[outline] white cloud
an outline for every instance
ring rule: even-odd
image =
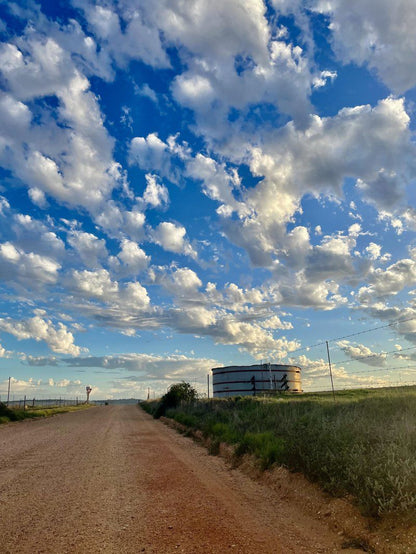
[[[373,242],[369,242],[371,243],[365,248],[365,251],[368,255],[370,259],[375,260],[379,259],[381,255],[381,249],[382,249],[381,245],[379,245]]]
[[[333,82],[337,76],[337,72],[336,71],[332,71],[324,70],[317,76],[313,79],[313,88],[320,88],[325,87],[329,79],[332,83]]]
[[[158,171],[165,175],[170,174],[170,155],[168,151],[168,145],[161,140],[156,133],[152,133],[145,137],[136,137],[132,139],[130,147],[130,159],[131,163],[137,163],[143,170]]]
[[[71,291],[86,300],[94,300],[117,307],[130,310],[134,312],[145,310],[150,307],[150,300],[146,290],[139,282],[128,282],[121,285],[116,281],[111,280],[109,272],[104,269],[95,271],[81,271],[73,270],[67,280],[67,285]]]
[[[348,302],[339,292],[339,286],[335,281],[331,280],[313,282],[306,276],[304,271],[297,273],[294,277],[287,279],[280,279],[276,287],[276,301],[282,306],[290,306],[302,308],[312,308],[318,310],[332,310]],[[319,274],[319,266],[314,275],[316,279],[324,277]]]
[[[137,209],[130,211],[123,211],[123,220],[124,220],[122,228],[128,236],[129,238],[138,242],[143,238],[145,233],[144,229],[145,219],[145,215]]]
[[[192,302],[194,300],[198,297],[201,298],[199,290],[202,285],[202,282],[196,273],[192,270],[188,268],[175,268],[170,275],[164,273],[158,280],[166,290],[170,291],[177,298],[183,298]]]
[[[380,173],[388,171],[398,177],[391,184],[389,203],[389,213],[398,212],[405,201],[404,182],[409,182],[415,176],[413,160],[414,146],[410,142],[409,119],[402,99],[386,98],[375,107],[363,106],[342,109],[335,117],[320,118],[314,115],[307,130],[300,130],[290,123],[275,132],[266,134],[262,147],[251,148],[248,162],[253,176],[261,178],[256,186],[240,191],[240,203],[245,204],[245,213],[231,200],[227,210],[223,210],[223,229],[228,239],[246,250],[253,265],[271,267],[279,261],[287,267],[297,268],[306,267],[307,276],[316,279],[333,278],[332,270],[338,278],[363,274],[367,269],[364,264],[353,263],[350,254],[354,245],[353,238],[361,227],[355,224],[351,227],[352,237],[327,239],[312,248],[307,228],[298,227],[287,233],[287,225],[301,209],[301,200],[307,194],[312,194],[318,200],[324,196],[342,198],[342,187],[347,177],[364,180],[371,184],[371,188],[364,190],[358,185],[364,199],[377,207],[381,213],[385,213],[386,203],[384,195],[378,187]],[[231,218],[234,212],[239,218]]]
[[[340,196],[341,188],[346,177],[360,178],[372,183],[376,190],[380,172],[388,171],[397,173],[397,179],[393,184],[400,190],[403,175],[408,177],[413,171],[412,166],[409,162],[412,156],[413,148],[410,142],[409,118],[404,108],[403,100],[391,98],[384,99],[374,108],[363,106],[342,109],[337,115],[331,118],[320,118],[315,115],[308,130],[298,131],[290,123],[268,140],[262,150],[253,148],[250,166],[254,175],[265,177],[246,199],[264,217],[280,217],[286,220],[298,209],[300,196],[308,192],[314,194],[330,193]],[[385,207],[380,197],[380,209]],[[398,195],[395,205],[402,196]],[[301,158],[302,164],[296,163]]]
[[[0,162],[24,183],[28,184],[30,197],[38,205],[46,207],[46,196],[51,196],[64,204],[84,206],[96,214],[114,188],[119,186],[121,179],[119,167],[112,159],[113,142],[105,129],[96,96],[89,90],[89,81],[76,67],[70,53],[58,43],[56,38],[45,38],[35,32],[28,32],[27,36],[20,37],[19,48],[12,43],[2,45],[0,55],[2,74],[9,91],[1,97],[0,108],[1,133],[0,140]],[[25,103],[47,96],[52,96],[58,100],[57,121],[52,118],[47,107],[37,109],[39,122],[34,120],[28,107]]]
[[[339,348],[350,358],[366,365],[377,367],[384,367],[386,364],[387,355],[384,353],[376,353],[366,346],[362,344],[353,344],[347,340],[343,340],[336,343]]]
[[[183,354],[168,354],[164,356],[140,353],[124,354],[108,356],[74,358],[61,361],[69,366],[91,368],[101,368],[104,370],[112,370],[116,369],[125,370],[136,374],[128,377],[131,381],[142,382],[161,380],[173,381],[184,380],[194,380],[194,379],[206,381],[206,374],[218,363],[215,359],[193,357]]]
[[[198,181],[202,181],[202,191],[211,199],[221,203],[219,210],[221,213],[223,209],[234,211],[242,215],[247,215],[247,208],[245,204],[237,201],[234,195],[234,191],[240,189],[241,181],[236,171],[227,170],[224,163],[220,164],[211,158],[198,153],[195,157],[189,160],[186,167],[186,171],[187,175]]]
[[[393,3],[389,0],[351,0],[347,3],[341,0],[316,1],[318,11],[329,15],[334,47],[337,54],[344,63],[354,62],[360,65],[367,64],[370,69],[375,69],[385,83],[396,93],[402,93],[416,85],[416,71],[414,60],[416,53],[416,41],[414,30],[416,23],[416,15],[413,0],[397,0]]]
[[[186,237],[186,230],[183,226],[169,222],[161,222],[152,233],[152,238],[155,243],[161,246],[164,250],[196,258],[197,254]]]
[[[147,268],[150,261],[150,257],[134,242],[127,239],[124,239],[121,243],[121,250],[117,256],[127,270],[129,274],[137,274]]]
[[[8,358],[12,356],[13,352],[6,350],[0,343],[0,358]]]
[[[55,232],[50,230],[51,226],[49,221],[49,226],[43,222],[35,219],[28,215],[22,214],[14,214],[11,220],[11,230],[15,233],[14,245],[22,250],[32,252],[43,256],[61,259],[65,253],[65,246],[63,241],[59,238]]]
[[[361,224],[355,223],[348,228],[348,234],[353,237],[357,237],[361,234],[362,230]]]
[[[83,9],[91,29],[101,45],[118,64],[124,66],[131,60],[140,60],[154,67],[163,68],[170,67],[170,63],[163,47],[158,27],[150,23],[149,19],[145,19],[139,5],[129,6],[128,2],[122,3],[117,6],[106,6],[96,5],[92,2],[78,0],[74,3]]]
[[[74,400],[76,396],[80,397],[85,395],[85,385],[78,379],[74,379],[62,378],[58,380],[53,378],[45,379],[36,379],[32,377],[25,379],[19,379],[15,377],[11,377],[10,382],[10,387],[13,394],[21,398],[25,395],[38,399],[41,398],[51,398],[51,395],[61,396],[63,394],[71,395]],[[0,394],[3,398],[7,394],[8,386],[8,381],[0,382]]]
[[[81,353],[81,349],[74,344],[74,339],[73,334],[69,331],[65,325],[59,322],[56,328],[50,319],[43,319],[39,316],[34,317],[26,320],[17,321],[10,318],[0,318],[0,330],[6,332],[15,336],[18,340],[33,339],[37,341],[45,341],[51,350],[56,353],[69,354],[76,356]]]
[[[265,320],[260,323],[261,326],[267,329],[279,329],[286,330],[293,329],[293,325],[291,322],[283,321],[279,317],[275,315]]]
[[[29,197],[33,204],[41,208],[47,208],[49,205],[46,199],[45,193],[37,187],[32,187],[34,188],[29,188],[28,193]]]
[[[101,239],[90,233],[76,230],[72,230],[67,238],[68,242],[77,253],[86,266],[93,269],[101,266],[102,261],[107,259],[108,254],[105,240]]]
[[[237,321],[232,318],[226,317],[216,323],[215,329],[212,333],[218,343],[223,344],[235,344],[251,353],[256,359],[271,358],[283,358],[289,352],[299,347],[299,343],[294,340],[290,341],[283,337],[275,339],[271,333],[264,330],[261,326],[257,324]]]
[[[375,298],[384,297],[397,294],[406,287],[414,286],[416,282],[416,261],[411,259],[401,259],[384,269],[377,268],[371,272],[368,278],[369,286],[363,287],[359,290],[359,301],[366,304]]]
[[[310,109],[308,98],[313,80],[307,59],[301,47],[272,37],[265,14],[265,4],[258,0],[250,0],[243,5],[237,0],[224,3],[217,1],[209,3],[198,0],[191,11],[178,4],[156,10],[153,17],[158,19],[166,37],[175,43],[185,45],[184,55],[188,62],[188,70],[177,78],[173,87],[173,93],[179,102],[195,111],[200,129],[210,136],[222,136],[227,128],[226,122],[229,108],[244,110],[250,106],[265,102],[275,106],[282,112],[287,113],[303,124]],[[185,56],[189,52],[193,57]]]
[[[158,105],[158,97],[155,91],[146,83],[141,86],[140,87],[136,85],[135,88],[135,93],[141,96],[147,97],[148,98],[153,102]]]
[[[355,271],[351,254],[352,249],[356,246],[355,238],[350,237],[328,237],[323,240],[321,244],[316,246],[311,253],[307,261],[305,269],[305,275],[308,281],[316,282],[320,280],[324,280],[329,277],[335,280],[341,279],[354,275]]]
[[[10,242],[0,243],[0,277],[4,280],[19,283],[29,287],[37,288],[43,285],[56,283],[61,265],[49,257],[39,255],[31,252],[27,253],[16,247]]]
[[[169,202],[169,193],[167,188],[163,184],[159,184],[155,175],[147,174],[146,177],[147,186],[143,194],[143,201],[152,207],[159,207],[166,206]]]
[[[403,200],[405,192],[406,178],[393,171],[389,173],[382,168],[377,174],[371,184],[358,178],[357,183],[357,187],[367,202],[375,206],[380,211],[384,211],[388,214],[391,214],[393,209],[399,205]]]
[[[322,359],[313,360],[304,355],[294,358],[290,358],[290,362],[301,366],[302,386],[307,389],[311,388],[314,390],[331,390],[331,383],[329,373],[329,369],[327,360]],[[340,389],[346,387],[355,387],[359,388],[370,387],[378,387],[391,385],[391,381],[384,376],[360,375],[348,372],[343,366],[333,364],[332,368],[332,372],[335,388]]]

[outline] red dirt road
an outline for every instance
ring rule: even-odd
[[[248,554],[355,552],[342,547],[343,537],[316,517],[309,516],[283,499],[273,490],[252,480],[237,470],[230,470],[220,458],[209,456],[205,449],[151,418],[135,405],[103,407],[61,415],[47,419],[0,426],[0,548],[2,553],[132,553],[143,552],[157,554],[181,552],[202,554],[230,552]]]

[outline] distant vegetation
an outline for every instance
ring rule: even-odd
[[[308,394],[265,399],[249,397],[181,402],[176,407],[164,406],[165,415],[193,429],[199,429],[211,443],[211,450],[214,454],[222,441],[234,445],[236,462],[246,453],[254,455],[262,469],[270,468],[276,464],[284,465],[291,470],[303,472],[310,480],[317,481],[326,490],[335,495],[352,494],[365,514],[380,515],[395,512],[416,515],[416,390],[413,386],[394,389],[345,391],[336,393],[336,402],[327,394]],[[142,404],[146,411],[158,415],[162,403],[155,401]]]
[[[167,414],[167,410],[176,408],[182,405],[194,402],[197,398],[197,392],[190,384],[183,381],[180,383],[172,385],[167,392],[157,403],[155,410],[153,412],[154,417],[158,418]]]
[[[0,424],[4,423],[8,423],[12,421],[19,421],[28,418],[48,417],[59,413],[63,413],[83,409],[92,405],[83,404],[76,406],[69,406],[59,407],[59,406],[44,408],[31,407],[25,410],[21,409],[9,408],[3,403],[0,402]]]

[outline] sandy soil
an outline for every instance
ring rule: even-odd
[[[209,456],[204,448],[141,411],[136,405],[102,407],[56,416],[52,418],[0,426],[0,548],[2,553],[132,553],[143,552],[157,554],[180,552],[205,554],[230,552],[246,554],[362,552],[361,548],[354,548],[343,526],[334,524],[337,504],[332,503],[325,513],[325,496],[317,498],[307,483],[294,477],[290,485],[287,476],[278,473],[265,475],[262,483],[252,479],[241,470],[229,468],[222,458]],[[349,514],[354,529],[359,527],[355,513]]]

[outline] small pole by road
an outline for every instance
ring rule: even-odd
[[[328,341],[326,341],[327,352],[328,360],[330,375],[332,390],[333,396],[334,402],[335,400],[335,395],[333,379],[331,362],[329,348]]]
[[[9,375],[8,382],[8,389],[7,402],[7,406],[9,406],[10,392],[10,386],[11,378]]]

